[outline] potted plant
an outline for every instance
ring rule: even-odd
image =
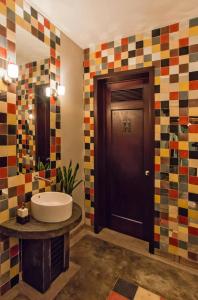
[[[77,180],[76,178],[79,168],[79,164],[77,163],[73,171],[72,162],[71,160],[70,160],[68,168],[66,166],[60,167],[57,170],[57,179],[58,189],[60,192],[64,192],[72,196],[72,193],[83,180]]]

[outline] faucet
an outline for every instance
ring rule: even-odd
[[[42,180],[49,183],[49,184],[53,184],[53,180],[52,179],[48,179],[40,176],[39,175],[35,175],[34,178],[35,181]]]

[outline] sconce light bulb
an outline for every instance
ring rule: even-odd
[[[51,95],[51,89],[52,88],[48,87],[46,89],[46,97],[50,97]]]
[[[14,79],[18,78],[19,70],[18,65],[10,63],[9,62],[7,69],[7,73],[8,77],[12,78],[13,79]]]
[[[57,89],[57,92],[58,96],[63,96],[65,93],[65,86],[61,85],[59,85]]]

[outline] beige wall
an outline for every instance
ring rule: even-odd
[[[65,84],[65,95],[61,99],[61,120],[62,142],[62,164],[67,164],[71,158],[74,163],[79,162],[80,166],[80,171],[78,175],[78,179],[83,179],[83,110],[83,50],[67,37],[63,34],[61,34],[61,84]],[[73,196],[74,200],[83,208],[83,222],[84,220],[84,187],[83,183],[74,191]]]

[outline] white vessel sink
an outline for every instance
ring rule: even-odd
[[[70,218],[72,214],[72,197],[69,195],[64,193],[56,192],[42,192],[44,193],[39,193],[31,197],[31,213],[33,217],[34,218],[39,221],[44,222],[52,222],[52,223],[64,221]]]

